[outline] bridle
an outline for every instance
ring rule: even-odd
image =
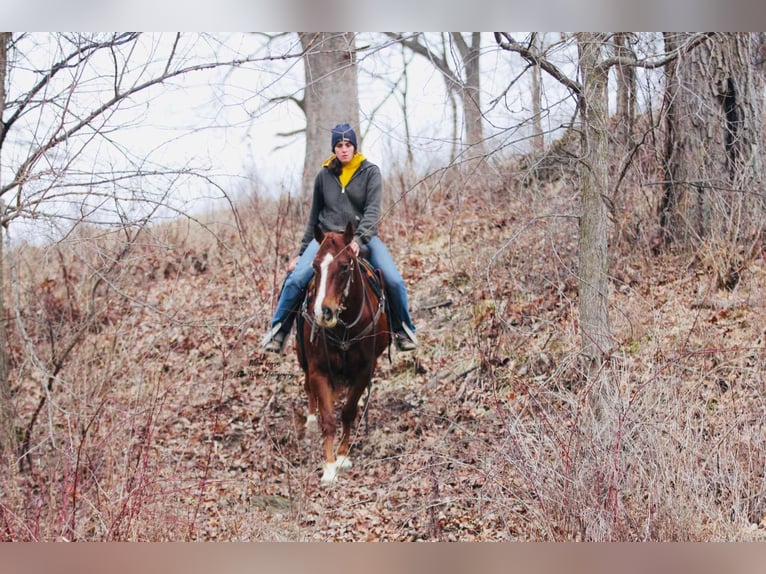
[[[368,296],[367,289],[362,283],[364,279],[361,264],[356,256],[351,256],[349,265],[348,274],[339,303],[340,315],[346,308],[345,304],[351,292],[351,287],[354,281],[354,277],[357,276],[362,287],[362,299],[357,317],[348,324],[338,316],[337,325],[331,328],[319,326],[314,317],[308,310],[308,297],[304,299],[302,310],[303,317],[311,326],[310,342],[313,343],[317,333],[321,332],[325,345],[331,343],[343,351],[347,351],[351,346],[369,336],[374,330],[381,315],[385,308],[385,294],[381,293],[378,303],[378,307],[372,315],[371,321],[363,330],[352,337],[350,331],[361,322],[364,315],[365,308],[372,305]],[[333,333],[338,327],[342,327],[342,333]]]

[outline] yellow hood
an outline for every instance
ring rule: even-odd
[[[357,152],[347,164],[343,167],[339,177],[342,188],[342,192],[344,192],[346,187],[354,174],[362,163],[366,158],[362,153]],[[326,168],[336,156],[333,154],[322,164]]]

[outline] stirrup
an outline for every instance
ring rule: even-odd
[[[407,325],[403,323],[402,326],[402,330],[407,336],[413,344],[414,343],[417,347],[418,343],[418,342],[417,338],[415,334]]]
[[[414,334],[406,325],[402,325],[402,330],[394,333],[394,337],[396,346],[399,351],[414,351],[418,346],[418,341]]]
[[[265,350],[281,354],[285,347],[288,338],[286,333],[281,333],[282,322],[276,324],[266,333],[261,342],[261,348]]]

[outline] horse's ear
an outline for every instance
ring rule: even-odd
[[[352,223],[348,222],[345,229],[344,234],[344,244],[349,245],[354,238],[354,229]]]
[[[324,238],[324,234],[319,224],[317,223],[314,227],[314,238],[315,238],[317,242],[321,244]]]

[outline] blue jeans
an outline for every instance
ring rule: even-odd
[[[416,329],[410,316],[406,286],[402,277],[392,257],[382,241],[375,235],[366,245],[370,252],[369,259],[373,267],[381,270],[384,279],[391,315],[390,319],[392,331],[397,332],[402,330],[402,324],[406,325],[414,334]],[[299,259],[293,271],[288,274],[281,291],[274,316],[271,323],[272,328],[278,323],[282,324],[281,330],[286,333],[291,327],[301,304],[307,286],[313,275],[312,264],[320,245],[313,239]]]

